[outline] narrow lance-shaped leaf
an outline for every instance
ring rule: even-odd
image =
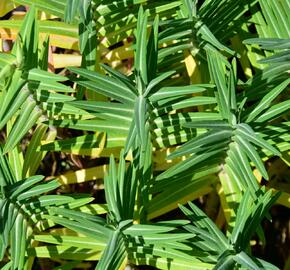
[[[255,118],[263,111],[269,107],[271,102],[287,87],[290,82],[290,79],[283,81],[282,83],[277,86],[262,98],[258,105],[251,111],[247,119],[247,122],[250,122]]]
[[[256,119],[256,122],[261,123],[268,121],[270,121],[280,116],[284,113],[290,110],[290,100],[286,100],[284,101],[274,105],[261,115]]]
[[[41,124],[36,127],[36,128],[30,141],[25,154],[24,162],[22,172],[22,178],[24,178],[32,174],[34,170],[32,169],[40,165],[39,164],[42,156],[43,156],[43,152],[37,151],[37,148],[40,144],[41,140],[43,140],[48,127],[42,124]],[[35,163],[39,165],[34,166]]]
[[[142,95],[136,98],[135,109],[135,120],[137,131],[138,136],[140,140],[143,145],[146,143],[147,133],[145,128],[147,115],[147,110],[146,97],[145,99]]]
[[[240,135],[248,140],[253,143],[259,146],[268,150],[274,154],[275,155],[279,156],[281,155],[279,151],[262,138],[260,136],[256,135],[252,128],[249,125],[245,124],[239,124],[238,127],[237,131],[237,135],[241,134]]]
[[[14,104],[14,106],[11,104],[16,103],[20,104],[19,103],[19,101],[14,101],[15,97],[19,92],[23,88],[25,88],[25,81],[22,77],[21,79],[22,74],[22,70],[17,69],[12,76],[10,85],[6,91],[2,93],[1,100],[0,116],[1,122],[1,126],[3,126],[7,121],[3,123],[3,119],[6,115],[8,112],[12,110],[11,106],[13,106],[13,109],[15,113]],[[18,104],[18,108],[15,109],[19,109],[19,105]],[[23,98],[22,101],[23,103]]]
[[[230,100],[229,89],[228,89],[225,76],[226,68],[225,62],[220,53],[216,52],[211,49],[207,51],[207,53],[208,59],[211,77],[217,86],[217,94],[219,106],[219,110],[220,110],[223,118],[229,120],[230,116]]]
[[[60,183],[56,180],[54,180],[47,183],[38,185],[20,194],[17,198],[19,201],[24,200],[30,198],[34,197],[32,196],[37,196],[42,194],[42,193],[50,191],[55,189],[59,187],[60,185]]]
[[[67,0],[66,3],[64,17],[64,21],[70,23],[74,21],[75,17],[76,14],[80,4],[80,0]]]
[[[19,213],[15,221],[13,228],[11,232],[13,244],[11,248],[12,265],[12,269],[23,269],[25,259],[26,245],[26,240],[27,228],[26,221],[21,213]]]
[[[119,231],[117,230],[112,233],[107,245],[106,249],[104,251],[103,255],[97,265],[96,270],[104,270],[119,269],[126,257],[126,250],[124,241]]]
[[[117,200],[119,195],[118,192],[118,184],[117,173],[116,164],[113,155],[111,155],[110,160],[109,170],[109,174],[105,176],[105,190],[106,200],[108,204],[108,206],[111,212],[110,214],[119,222],[121,218],[119,208],[119,203],[121,203]]]
[[[28,98],[26,102],[23,105],[19,116],[16,121],[16,123],[12,129],[10,134],[9,135],[4,148],[3,150],[4,152],[5,153],[11,150],[23,137],[27,132],[37,121],[42,114],[42,111],[36,106],[36,102],[35,101]]]
[[[206,146],[212,143],[216,143],[220,141],[223,141],[230,138],[232,135],[232,130],[228,130],[224,129],[226,130],[211,131],[199,136],[195,139],[192,140],[188,142],[183,145],[173,153],[168,156],[168,159],[172,159],[181,156],[202,151],[202,147]]]
[[[159,84],[159,83],[173,75],[176,72],[174,71],[169,71],[165,73],[160,75],[157,77],[151,80],[146,89],[145,94],[144,92],[144,97],[146,97],[151,94],[151,91],[155,89],[153,88]]]
[[[137,77],[140,77],[142,81],[140,82],[142,83],[146,85],[147,85],[148,81],[147,68],[147,14],[146,10],[145,13],[141,4],[139,11],[136,34],[136,42],[135,63],[135,68],[137,72]],[[139,92],[140,95],[143,92]]]
[[[37,176],[33,176],[26,179],[18,182],[16,186],[9,192],[13,192],[12,193],[10,196],[11,199],[17,198],[17,197],[28,189],[30,188],[37,183],[38,183],[43,180],[44,176],[40,175],[35,175]]]
[[[93,90],[102,95],[113,98],[123,103],[128,104],[132,104],[136,96],[135,95],[130,88],[129,88],[124,84],[122,82],[108,76],[105,76],[96,72],[90,71],[89,70],[70,67],[69,70],[81,76],[81,78],[76,80],[78,84]]]
[[[158,35],[159,19],[159,15],[157,15],[154,20],[151,30],[148,42],[147,51],[147,58],[148,56],[147,64],[148,76],[148,80],[149,82],[155,78],[156,76],[157,71],[158,51]]]
[[[250,159],[255,165],[260,172],[264,178],[268,180],[268,175],[263,163],[259,155],[253,146],[246,140],[239,136],[238,135],[235,139],[239,144]]]
[[[255,263],[249,255],[248,255],[243,251],[241,251],[241,252],[235,255],[233,259],[238,263],[243,266],[247,268],[248,269],[255,270],[259,270],[261,269],[260,266]]]

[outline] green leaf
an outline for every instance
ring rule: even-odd
[[[156,77],[158,61],[158,36],[159,20],[159,16],[157,15],[154,20],[151,30],[148,42],[147,49],[147,63],[148,77],[148,81],[150,82]]]
[[[221,250],[225,250],[229,248],[229,245],[227,240],[223,233],[222,233],[213,221],[208,217],[207,217],[205,213],[192,203],[188,202],[189,205],[192,211],[190,216],[188,216],[192,221],[194,225],[202,229],[206,229],[209,233],[215,240],[217,244],[220,248]],[[180,206],[181,210],[182,210],[186,209],[182,206]]]
[[[93,250],[103,250],[106,246],[106,242],[98,241],[95,240],[97,239],[92,239],[88,237],[72,236],[60,235],[53,233],[53,234],[46,235],[48,234],[39,235],[35,235],[33,238],[37,241],[43,242],[46,243],[56,244],[70,246],[81,248],[89,248]]]
[[[1,120],[1,124],[0,128],[4,126],[8,120],[6,114],[11,115],[11,114],[16,112],[23,103],[24,101],[27,97],[29,93],[28,89],[25,85],[25,80],[21,78],[22,74],[22,70],[16,70],[13,74],[11,80],[11,81],[6,90],[1,96],[0,103],[1,101],[0,116]],[[20,97],[17,97],[17,93],[18,95]]]
[[[244,227],[246,222],[246,220],[250,214],[249,209],[251,209],[251,203],[250,192],[248,191],[246,191],[242,198],[237,211],[237,217],[236,215],[235,225],[231,235],[231,242],[234,243],[238,243],[238,238],[241,237],[242,232],[244,231]]]
[[[239,144],[242,148],[243,150],[250,159],[254,164],[257,168],[263,177],[268,180],[269,179],[268,174],[261,159],[259,155],[255,149],[247,140],[242,137],[238,136],[236,136],[235,139]]]
[[[234,244],[236,250],[240,251],[247,248],[250,240],[253,235],[257,230],[262,220],[268,213],[268,211],[277,199],[280,193],[273,194],[272,189],[266,192],[263,188],[257,191],[257,195],[254,199],[250,195],[250,191],[246,191],[245,195],[243,196],[237,213],[237,217],[235,222],[235,226],[232,233],[231,240],[232,244]]]
[[[117,80],[121,81],[136,94],[138,94],[132,81],[126,76],[117,70],[114,69],[109,66],[104,64],[100,64],[102,68],[103,68],[113,77]]]
[[[71,101],[75,100],[75,98],[71,96],[55,93],[44,90],[37,90],[35,94],[36,94],[36,97],[37,101],[41,102],[58,103],[62,103]]]
[[[225,73],[226,73],[226,65],[227,63],[219,53],[212,50],[207,50],[207,53],[210,71],[211,78],[215,83],[217,87],[217,92],[219,108],[221,112],[223,119],[229,119],[231,114],[230,109],[230,93],[227,85]]]
[[[88,248],[78,248],[64,245],[56,246],[52,245],[54,246],[44,246],[40,247],[30,248],[27,250],[27,254],[32,257],[45,258],[50,258],[52,257],[60,259],[69,260],[77,260],[94,261],[99,260],[101,256],[101,251],[98,251],[92,250]]]
[[[150,201],[148,207],[148,215],[150,219],[157,217],[172,210],[177,208],[179,204],[185,204],[189,200],[193,200],[201,196],[210,192],[211,186],[218,179],[213,175],[220,170],[218,166],[214,166],[207,170],[208,169],[198,171],[195,173],[190,171],[190,176],[183,174],[181,178],[172,179],[172,178],[159,181],[152,187],[152,193],[159,193],[153,197]]]
[[[37,207],[45,207],[54,205],[58,206],[59,205],[67,205],[75,202],[75,200],[74,198],[70,196],[60,195],[45,195],[40,197],[39,197],[35,203],[34,204],[34,205],[37,210]]]
[[[182,100],[178,101],[174,101],[167,103],[163,106],[160,106],[158,109],[158,113],[160,114],[164,114],[165,111],[168,112],[175,110],[183,109],[187,108],[191,108],[195,106],[206,105],[212,104],[216,104],[216,98],[214,97],[200,96],[197,96],[189,98],[185,98]]]
[[[275,155],[280,156],[281,156],[281,154],[276,148],[272,146],[266,141],[262,138],[260,136],[256,135],[252,128],[249,125],[245,124],[238,124],[237,135],[240,135],[253,143],[258,146],[259,146],[268,150]]]
[[[119,208],[120,206],[118,190],[117,188],[118,186],[117,172],[116,165],[113,155],[111,155],[110,160],[109,171],[108,175],[105,176],[105,182],[104,180],[105,187],[105,191],[106,201],[108,205],[108,207],[111,213],[118,222],[122,219],[121,218]]]
[[[19,213],[16,219],[13,227],[11,231],[12,241],[11,249],[12,269],[22,269],[24,268],[24,264],[26,248],[26,240],[27,228],[26,221],[27,220],[23,219],[23,215]]]
[[[193,260],[189,262],[185,262],[184,259],[180,259],[164,258],[157,256],[150,256],[150,250],[148,251],[149,255],[148,254],[144,259],[143,251],[139,253],[135,254],[130,254],[130,260],[134,263],[138,265],[149,265],[153,267],[157,267],[161,269],[167,269],[169,268],[177,270],[207,270],[212,269],[213,265],[209,263],[206,263],[201,261],[197,261]]]
[[[290,41],[289,39],[271,38],[250,38],[252,39],[247,39],[243,41],[243,43],[248,44],[258,44],[264,49],[268,49],[272,50],[277,49],[285,49],[290,48]]]
[[[35,7],[48,13],[51,14],[55,15],[61,18],[64,18],[64,13],[66,2],[65,0],[52,0],[52,1],[48,3],[44,0],[39,0],[36,2],[33,0],[15,0],[18,4],[26,6],[25,5],[31,6],[35,5]]]
[[[76,14],[80,4],[80,0],[67,0],[66,3],[65,7],[64,20],[65,22],[70,23],[74,21],[75,17]]]
[[[219,50],[224,51],[232,55],[234,55],[235,52],[222,44],[214,35],[208,27],[204,24],[202,22],[198,22],[196,27],[198,31],[197,30],[197,35],[199,35],[203,38],[202,39],[208,42],[212,45],[219,49]]]
[[[118,185],[117,189],[119,190],[118,200],[118,204],[121,206],[122,206],[120,210],[122,217],[124,213],[122,212],[126,212],[129,210],[128,209],[124,207],[127,200],[129,199],[128,196],[135,196],[132,194],[126,194],[126,185],[131,183],[130,182],[131,178],[126,175],[126,162],[124,156],[124,151],[122,150],[121,149],[120,154],[118,168],[118,173],[117,177],[118,181]]]
[[[233,255],[230,254],[229,255],[227,251],[220,256],[217,263],[213,269],[214,270],[230,270],[234,269],[235,264],[236,264],[234,260],[233,259]]]
[[[46,143],[41,145],[40,148],[41,151],[55,151],[76,150],[87,149],[89,150],[95,148],[100,148],[102,143],[102,139],[104,138],[104,133],[99,133],[101,134],[89,134],[68,139],[62,140],[58,140],[50,143]]]
[[[22,177],[24,178],[27,176],[33,175],[36,171],[41,162],[42,158],[44,157],[45,153],[37,151],[37,147],[39,146],[45,135],[48,128],[48,127],[42,124],[41,124],[36,127],[28,146],[26,150],[23,167],[22,172]]]
[[[53,216],[48,216],[47,218],[53,221],[54,223],[62,225],[72,230],[82,234],[98,241],[107,241],[107,240],[111,233],[111,230],[110,230],[102,225],[99,225],[98,223],[87,220],[82,220],[82,222],[78,222],[74,221],[64,218]]]
[[[171,177],[175,175],[177,175],[191,168],[195,165],[199,164],[204,161],[210,158],[223,151],[224,150],[222,147],[221,149],[210,151],[204,153],[194,154],[190,157],[183,161],[171,167],[167,170],[158,176],[158,179],[162,179]]]
[[[128,116],[132,114],[133,116],[133,110],[132,106],[125,105],[120,103],[106,102],[102,102],[87,100],[84,101],[76,100],[75,101],[68,103],[79,108],[89,111],[98,113],[94,115],[101,117],[102,113],[113,114],[117,114],[121,116]]]
[[[44,179],[44,176],[40,175],[35,175],[37,176],[33,176],[21,181],[17,182],[16,185],[12,186],[10,198],[12,199],[16,198],[28,189],[32,187],[34,185],[38,183]]]
[[[166,72],[151,80],[148,85],[145,92],[144,93],[144,97],[146,97],[150,95],[151,95],[151,91],[154,91],[154,89],[159,83],[168,78],[172,76],[175,72],[176,71],[170,71]]]
[[[243,251],[239,252],[241,253],[236,254],[233,258],[236,262],[245,267],[248,269],[256,270],[260,270],[261,268],[253,261],[249,255],[248,255]]]
[[[133,225],[124,230],[123,233],[126,235],[133,236],[131,237],[138,236],[142,237],[144,236],[161,233],[169,232],[175,229],[174,227],[161,226],[157,225],[153,225],[137,224],[133,224]]]
[[[29,96],[30,94],[29,90],[24,86],[16,97],[12,103],[12,105],[10,102],[10,105],[4,113],[3,111],[3,116],[0,123],[0,128],[3,128],[6,123],[15,115],[17,114],[17,112]],[[6,102],[5,100],[4,102]]]
[[[36,106],[36,102],[33,100],[27,99],[27,100],[23,105],[19,116],[16,121],[16,123],[12,129],[6,142],[4,149],[3,148],[4,153],[6,153],[16,146],[16,145],[22,138],[27,132],[36,122],[42,114],[42,111]]]
[[[190,239],[194,238],[193,237],[192,233],[179,233],[173,234],[175,233],[161,234],[156,234],[152,233],[149,235],[142,235],[136,236],[134,237],[134,241],[136,241],[136,243],[140,242],[140,244],[150,245],[154,245],[154,244],[158,245],[162,245],[161,243],[167,242],[163,245],[169,247],[171,242],[172,244],[173,242],[173,247],[175,243],[179,243],[179,241],[184,241]]]
[[[36,18],[36,12],[35,5],[32,5],[26,15],[18,34],[20,38],[16,42],[16,46],[13,46],[12,53],[15,53],[19,63],[22,67],[24,65],[26,69],[30,69],[38,66],[38,56],[37,52],[38,48],[38,26]],[[17,49],[18,42],[20,42],[20,50]]]
[[[55,120],[49,121],[49,125],[50,124],[60,127],[72,128],[73,129],[91,131],[103,131],[114,134],[123,135],[128,133],[128,130],[130,128],[123,124],[125,123],[124,122],[120,122],[120,120],[116,121],[117,120],[113,121],[97,120],[91,119],[93,120],[73,120],[65,119],[63,120]]]
[[[47,35],[42,43],[42,48],[40,52],[39,58],[39,62],[38,67],[42,70],[48,70],[48,66],[49,50],[49,42],[50,44],[49,36]]]
[[[135,60],[135,64],[134,64],[138,77],[139,75],[142,80],[142,84],[143,82],[146,86],[148,82],[147,67],[147,55],[146,57],[147,49],[147,14],[146,10],[144,13],[143,9],[142,4],[139,9],[137,26],[136,35],[136,45]]]
[[[181,113],[171,114],[159,117],[155,119],[154,118],[154,123],[156,126],[156,128],[165,128],[169,126],[182,126],[187,122],[198,122],[202,121],[221,120],[220,114],[216,113],[204,112],[196,112],[192,113],[188,112],[190,113]]]
[[[136,98],[135,113],[135,122],[138,136],[142,144],[144,145],[146,141],[147,133],[146,129],[145,129],[147,114],[147,109],[146,98],[142,97],[144,96],[140,96]]]
[[[187,128],[199,128],[216,129],[232,129],[232,128],[227,122],[222,120],[222,121],[217,120],[215,121],[210,121],[204,120],[206,121],[196,121],[185,123],[183,126]],[[214,131],[217,132],[219,131]]]
[[[0,269],[3,270],[10,270],[11,268],[12,262],[11,261],[7,263]]]
[[[210,131],[193,139],[188,142],[184,144],[173,153],[168,156],[168,159],[172,159],[181,156],[188,154],[190,154],[200,152],[204,152],[203,148],[213,143],[214,144],[220,142],[224,142],[229,140],[233,134],[232,130],[228,130],[224,129],[225,130],[211,131]]]
[[[57,181],[59,180],[53,180],[49,182],[44,184],[36,185],[38,186],[33,187],[27,191],[23,192],[19,195],[18,194],[17,198],[19,201],[31,198],[35,196],[37,196],[45,192],[51,191],[59,187],[60,185],[61,184]]]
[[[274,265],[267,262],[258,258],[254,258],[259,262],[259,265],[263,265],[261,266],[265,268],[263,269],[272,270],[279,270],[279,268],[275,266]]]
[[[104,219],[98,216],[85,213],[82,213],[82,212],[64,208],[56,207],[54,207],[49,209],[49,213],[60,215],[66,218],[68,218],[77,221],[81,223],[85,221],[89,221],[91,226],[94,222],[95,223],[94,228],[100,228],[105,225],[105,223]],[[86,203],[84,203],[72,206],[74,204],[74,200],[72,203],[69,203],[70,208],[74,208],[79,207],[92,201],[92,197],[84,197]],[[103,231],[108,233],[108,229],[107,231],[104,227]],[[78,200],[83,200],[82,197],[81,199],[75,199],[76,203]]]
[[[124,241],[121,236],[119,231],[114,231],[111,235],[103,254],[100,260],[97,265],[96,270],[104,270],[119,269],[126,257],[126,249]]]
[[[188,95],[196,93],[200,93],[206,91],[207,87],[212,87],[212,85],[201,85],[195,84],[197,85],[182,86],[168,87],[164,87],[155,93],[152,94],[149,98],[149,99],[151,102],[155,102],[160,100],[165,99],[172,97],[181,97],[185,95]]]
[[[58,82],[66,81],[67,79],[67,78],[60,75],[55,74],[44,70],[41,70],[37,68],[32,68],[34,69],[29,70],[28,76],[28,80],[34,81],[38,81],[46,83],[49,83],[49,81]]]
[[[290,107],[290,100],[286,100],[286,101],[281,102],[273,106],[257,118],[256,121],[257,122],[261,123],[262,122],[270,121],[278,117],[285,112],[289,111]]]
[[[253,198],[256,198],[256,193],[259,188],[259,186],[256,178],[252,172],[251,166],[245,153],[241,147],[238,143],[235,143],[230,145],[230,150],[231,150],[228,154],[233,163],[236,168],[238,168],[240,181],[244,181],[242,179],[246,180],[245,181],[244,186],[244,190],[248,189],[250,191]]]
[[[290,82],[290,79],[283,81],[282,83],[277,86],[262,98],[258,105],[251,111],[246,121],[249,122],[250,122],[254,119],[263,111],[268,108],[273,100],[287,87]]]
[[[126,104],[130,104],[134,103],[135,95],[130,88],[129,88],[124,84],[122,82],[108,76],[101,75],[99,73],[84,69],[70,67],[69,70],[81,76],[81,78],[76,80],[79,85],[81,85],[107,97],[110,97],[119,101]]]
[[[82,56],[82,61],[81,66],[86,69],[94,71],[94,70],[98,69],[98,65],[97,61],[100,57],[98,39],[97,32],[97,28],[94,15],[94,8],[91,2],[92,1],[82,0],[79,5],[79,12],[80,16],[79,27],[79,41],[80,49]],[[86,89],[88,99],[96,99],[101,98],[96,93],[88,89]],[[79,98],[82,94],[82,90],[81,88],[77,96]]]
[[[286,63],[290,61],[289,50],[285,50],[287,51],[282,51],[281,53],[277,53],[274,55],[270,57],[264,58],[266,59],[259,60],[259,63],[263,64],[274,63],[279,63],[286,62]]]

